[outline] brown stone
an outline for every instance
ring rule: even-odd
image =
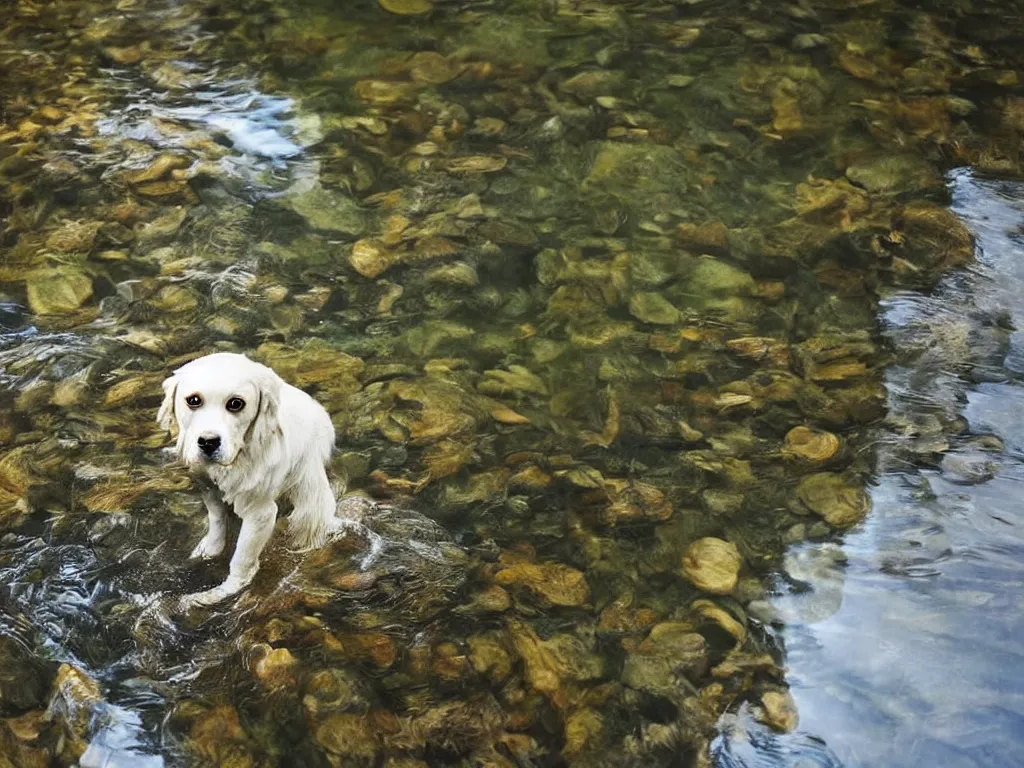
[[[698,588],[709,593],[724,595],[732,592],[737,583],[742,560],[737,549],[732,543],[717,538],[707,537],[698,540],[691,544],[683,558],[683,573]]]

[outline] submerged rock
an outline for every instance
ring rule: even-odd
[[[46,247],[57,251],[72,252],[87,252],[92,250],[95,244],[97,232],[103,227],[103,222],[94,221],[90,222],[73,221],[65,223],[48,237],[46,241]]]
[[[33,312],[42,315],[71,313],[82,306],[93,294],[93,280],[83,271],[69,267],[55,267],[37,271],[31,274],[26,282],[29,305]]]
[[[622,196],[623,201],[635,205],[641,201],[629,198],[629,190],[642,190],[641,199],[653,193],[678,188],[681,176],[685,178],[686,172],[679,154],[670,147],[649,143],[632,143],[613,141],[603,141],[596,144],[592,163],[588,174],[581,183],[580,187],[585,193],[597,189],[612,190],[614,194]]]
[[[620,634],[646,631],[657,622],[657,614],[651,609],[633,607],[633,596],[628,594],[612,602],[601,612],[597,626],[598,632]]]
[[[194,707],[187,707],[188,714],[194,717],[193,723],[190,730],[188,744],[198,755],[212,765],[255,766],[256,762],[249,748],[249,738],[241,723],[237,710],[229,705],[222,705],[194,712]]]
[[[558,705],[571,693],[567,684],[599,678],[603,671],[603,661],[580,637],[569,634],[558,634],[546,640],[542,639],[530,625],[520,620],[509,621],[508,629],[514,648],[523,661],[527,680],[533,689],[550,697]]]
[[[720,628],[733,638],[737,644],[742,644],[746,637],[746,625],[727,611],[712,601],[704,599],[694,600],[689,610],[702,620]]]
[[[730,350],[745,358],[761,361],[768,361],[781,367],[788,367],[790,356],[788,345],[778,340],[767,337],[739,337],[728,341],[727,345]]]
[[[530,563],[518,563],[502,569],[494,576],[498,585],[519,587],[538,597],[545,603],[560,606],[578,606],[588,601],[590,596],[590,588],[583,573],[566,565],[555,563],[536,564]]]
[[[508,370],[489,370],[484,373],[484,377],[478,385],[478,389],[483,393],[494,396],[510,395],[531,393],[541,395],[548,395],[548,390],[542,379],[524,366],[514,364],[509,366]]]
[[[809,510],[822,517],[831,525],[837,527],[848,527],[862,520],[870,509],[870,500],[863,487],[850,485],[842,475],[829,472],[820,472],[805,477],[797,486],[797,497]]]
[[[253,647],[252,652],[254,660],[253,668],[256,679],[266,688],[273,689],[294,686],[297,665],[297,661],[287,648],[273,648],[265,644],[260,644]]]
[[[799,721],[796,704],[789,691],[766,691],[761,697],[760,720],[775,730],[784,733],[789,733],[795,730]]]
[[[698,588],[709,593],[725,595],[731,593],[736,587],[742,560],[737,549],[732,543],[716,538],[708,537],[695,541],[687,550],[682,561],[683,574]]]
[[[297,181],[281,196],[275,200],[278,205],[300,216],[314,229],[337,233],[350,236],[358,236],[363,233],[367,226],[365,213],[356,201],[346,194],[326,188],[315,178],[308,178]]]
[[[361,359],[345,353],[318,339],[312,339],[297,347],[291,347],[275,342],[267,342],[257,349],[254,357],[272,368],[293,385],[300,387],[319,385],[332,389],[346,388],[355,391],[360,387],[356,379],[366,366]]]
[[[585,752],[592,752],[602,747],[602,739],[605,729],[605,722],[603,717],[597,710],[590,708],[585,708],[572,713],[565,721],[565,743],[562,753],[565,757],[571,759]]]
[[[430,12],[433,8],[433,4],[427,0],[378,0],[381,7],[390,13],[402,16],[412,16],[421,15]]]
[[[617,482],[609,481],[604,485],[610,503],[601,511],[601,521],[610,526],[643,522],[661,522],[669,519],[674,511],[672,505],[666,498],[664,493],[654,486],[640,482],[631,483],[622,481]]]
[[[432,443],[444,438],[456,436],[471,431],[483,416],[482,412],[465,392],[456,386],[440,381],[407,381],[397,380],[389,384],[388,391],[396,400],[396,407],[389,414],[391,420],[403,428],[405,435],[390,432],[386,433],[389,439],[400,441],[406,437],[414,443]]]
[[[706,257],[698,261],[689,279],[688,286],[688,291],[699,297],[716,297],[744,295],[754,289],[755,281],[748,273],[727,263],[711,257]]]
[[[629,309],[632,315],[643,322],[654,324],[671,325],[677,323],[680,319],[680,312],[661,294],[653,292],[643,292],[634,295],[630,298]]]
[[[452,173],[462,174],[483,173],[493,173],[504,169],[508,162],[507,158],[498,156],[471,155],[451,159],[446,164],[446,169]]]
[[[372,279],[380,275],[393,265],[396,259],[392,251],[380,243],[370,240],[360,240],[353,244],[349,258],[349,262],[355,271],[364,277]]]
[[[191,160],[181,155],[167,154],[160,154],[149,164],[136,170],[126,172],[123,177],[126,182],[137,185],[162,179],[176,169],[186,168],[191,164]]]
[[[872,155],[856,162],[847,167],[846,176],[850,181],[873,193],[890,193],[895,194],[933,189],[942,186],[942,179],[932,166],[919,156],[910,154],[898,155]]]
[[[925,277],[933,276],[940,271],[963,266],[974,259],[975,250],[973,236],[959,217],[947,208],[928,204],[918,203],[903,207],[898,214],[895,222],[897,233],[889,248],[894,255],[907,261],[917,269],[926,271]],[[922,276],[910,274],[906,276],[918,278]]]
[[[815,463],[821,463],[826,462],[835,457],[840,448],[840,439],[832,433],[803,426],[798,426],[789,431],[785,438],[784,451],[788,454]]]
[[[484,634],[471,636],[467,639],[470,649],[470,660],[476,672],[489,678],[493,682],[502,684],[510,675],[513,668],[513,656],[510,650],[508,642],[500,632],[489,632]]]
[[[944,476],[956,483],[967,485],[982,483],[992,479],[999,471],[1002,465],[1000,455],[976,450],[967,450],[947,453],[942,457],[941,468]]]
[[[449,82],[457,77],[465,71],[466,66],[461,62],[432,51],[424,51],[414,55],[410,62],[410,74],[415,81],[435,85],[441,85]],[[400,0],[414,5],[423,3],[427,0]],[[399,0],[388,0],[393,3]]]
[[[414,84],[384,80],[368,79],[357,82],[353,87],[354,93],[363,101],[375,106],[389,106],[411,101],[415,92]]]
[[[151,221],[136,228],[136,238],[140,247],[154,246],[164,242],[178,232],[188,215],[188,210],[184,205],[169,209]]]
[[[678,234],[685,247],[700,253],[716,253],[728,250],[728,231],[724,223],[717,220],[699,225],[688,223],[681,223],[678,228]]]
[[[34,709],[39,709],[45,706],[48,686],[56,670],[56,665],[30,654],[25,646],[11,637],[0,637],[0,716],[12,717]]]
[[[654,626],[648,635],[633,652],[627,655],[622,671],[622,682],[627,686],[650,693],[676,698],[688,692],[693,687],[689,680],[696,679],[705,672],[708,661],[708,656],[705,638],[694,631],[690,624],[683,622],[665,622]]]
[[[54,688],[48,709],[48,716],[59,723],[68,742],[67,749],[78,759],[87,749],[90,730],[94,719],[105,706],[101,690],[97,682],[80,669],[70,664],[62,664],[58,670],[54,683]]]

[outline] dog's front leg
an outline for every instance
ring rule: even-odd
[[[230,563],[229,576],[224,585],[232,589],[232,593],[240,590],[249,584],[255,576],[259,568],[259,559],[274,530],[277,513],[277,504],[271,500],[246,506],[240,515],[243,522],[234,553]]]
[[[235,504],[235,511],[243,520],[235,550],[230,563],[228,578],[221,584],[209,590],[184,597],[181,604],[185,608],[198,605],[211,605],[239,592],[247,586],[255,576],[259,567],[259,558],[274,529],[277,512],[276,502],[264,500],[237,500]]]
[[[227,523],[227,507],[216,490],[210,489],[203,493],[203,500],[208,513],[208,528],[206,533],[191,553],[191,559],[209,559],[219,556],[223,551],[226,543]]]

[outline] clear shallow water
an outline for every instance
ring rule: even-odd
[[[781,621],[779,635],[785,644],[788,678],[801,713],[801,733],[768,748],[799,757],[814,736],[825,742],[821,764],[855,766],[959,766],[1016,765],[1024,762],[1024,675],[1021,663],[1024,534],[1021,499],[1021,383],[1013,365],[1020,342],[1019,332],[987,330],[1004,338],[994,345],[977,338],[969,359],[948,356],[960,340],[956,324],[972,313],[1011,328],[1021,327],[1024,252],[1019,237],[1024,216],[1024,195],[1019,184],[978,180],[962,170],[952,176],[953,209],[968,222],[978,239],[979,258],[970,271],[945,278],[931,294],[897,294],[883,302],[882,322],[898,356],[909,355],[907,363],[891,365],[886,375],[892,420],[932,413],[965,417],[967,428],[953,439],[938,468],[906,470],[912,447],[891,432],[880,434],[879,473],[871,491],[874,509],[867,521],[840,544],[801,544],[788,552],[784,570],[810,591],[775,598],[771,611]],[[746,746],[730,746],[741,756],[740,765],[789,765],[794,758],[769,759]],[[999,437],[1007,450],[978,456],[975,441],[989,434]]]
[[[888,765],[1016,763],[1020,686],[1011,672],[1020,607],[1015,544],[1018,441],[1017,188],[948,168],[1021,176],[1020,14],[1000,3],[923,9],[898,3],[541,5],[177,3],[124,0],[115,6],[17,3],[0,10],[2,383],[0,432],[2,745],[21,765],[204,765],[706,765]],[[242,350],[268,362],[326,404],[341,435],[332,475],[349,483],[348,509],[366,495],[365,525],[303,559],[276,540],[249,594],[204,615],[178,616],[168,608],[178,594],[216,582],[225,564],[187,564],[204,517],[189,478],[162,452],[168,441],[152,424],[162,377],[177,364],[212,349]],[[788,689],[801,722],[792,735],[769,734],[751,716],[791,730]],[[739,577],[707,581],[709,564]]]

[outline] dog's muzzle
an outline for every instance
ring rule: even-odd
[[[201,452],[208,458],[212,458],[221,446],[221,438],[218,436],[200,436],[197,441]]]

